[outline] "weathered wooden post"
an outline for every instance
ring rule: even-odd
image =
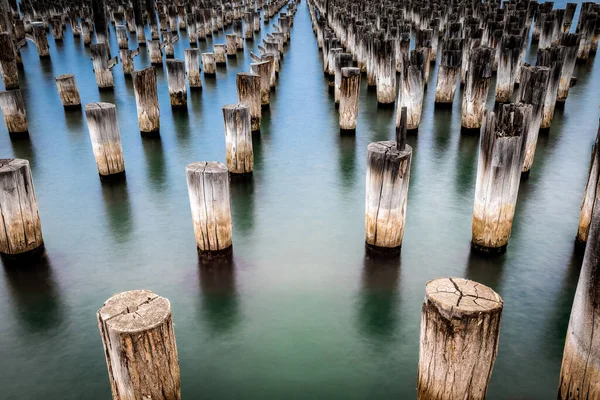
[[[227,63],[226,59],[227,57],[227,51],[226,44],[214,44],[214,54],[215,64],[218,65],[226,65]]]
[[[86,117],[94,155],[97,165],[99,174],[101,178],[111,178],[121,176],[125,174],[125,169],[120,137],[120,131],[117,118],[116,108],[114,104],[99,102],[87,104],[85,108]]]
[[[410,131],[417,131],[420,122],[422,111],[422,107],[424,95],[424,76],[422,60],[417,51],[412,50],[410,58],[404,57],[403,66],[400,77],[400,86],[398,96],[396,117],[396,127],[400,127],[400,111],[403,107],[407,107],[407,129]]]
[[[339,92],[340,92],[339,118],[340,128],[341,132],[346,132],[350,133],[355,132],[357,123],[361,73],[359,68],[349,67],[345,67],[341,69],[341,80]]]
[[[138,116],[138,121],[141,133],[150,134],[159,132],[160,128],[160,113],[158,100],[156,76],[154,67],[150,67],[142,70],[135,71],[132,75],[134,86],[134,90],[136,101],[136,105]]]
[[[15,89],[6,91],[0,92],[0,105],[9,134],[26,135],[28,132],[28,124],[24,100],[20,89]]]
[[[497,354],[503,305],[503,299],[490,288],[474,281],[458,278],[440,278],[428,282],[426,286],[426,295],[422,308],[418,371],[418,400],[456,400],[463,399],[484,400]]]
[[[576,243],[583,247],[584,247],[588,239],[589,229],[592,218],[592,213],[597,196],[600,194],[597,189],[600,181],[600,155],[598,151],[598,147],[600,142],[600,125],[599,127],[597,137],[591,153],[591,158],[587,181],[581,206],[578,230],[576,237]]]
[[[593,206],[588,238],[568,326],[561,368],[558,395],[558,400],[592,399],[597,398],[600,391],[600,351],[600,332],[598,328],[600,323],[600,224],[600,202],[596,201]]]
[[[146,46],[146,41],[147,41],[144,28],[143,5],[142,0],[132,0],[134,17],[135,21],[137,38],[138,46]]]
[[[29,162],[23,159],[0,159],[0,208],[1,212],[0,225],[0,254],[15,257],[27,255],[34,251],[43,249],[43,243],[41,223]]]
[[[396,95],[396,66],[395,45],[393,40],[389,39],[380,40],[377,49],[376,59],[377,69],[376,79],[377,85],[377,100],[378,104],[383,105],[393,106]]]
[[[441,60],[438,72],[435,95],[435,101],[436,105],[452,105],[454,98],[458,79],[461,70],[462,54],[462,39],[448,39],[442,44]]]
[[[581,34],[581,38],[578,52],[577,57],[578,60],[587,60],[590,54],[592,46],[592,42],[594,38],[595,34],[595,30],[597,21],[597,13],[585,13],[581,21],[581,29],[577,32]]]
[[[32,39],[36,46],[37,51],[40,58],[46,58],[50,56],[49,46],[43,22],[35,22],[31,24],[32,28]]]
[[[222,162],[193,162],[186,167],[186,176],[194,230],[198,249],[201,255],[209,258],[228,255],[232,250],[232,224],[230,207],[229,184],[229,176],[227,168]]]
[[[80,26],[81,24],[81,29],[84,46],[88,46],[91,45],[92,40],[93,28],[90,22],[86,20],[82,20]]]
[[[0,35],[0,71],[5,88],[6,90],[19,89],[19,82],[17,62],[15,55],[15,48],[11,37],[8,32],[2,32]]]
[[[467,72],[465,89],[462,101],[462,128],[469,130],[473,129],[480,130],[487,98],[490,80],[492,75],[493,53],[493,49],[488,47],[478,47],[471,50],[469,65]]]
[[[244,38],[247,40],[253,40],[253,22],[254,16],[253,18],[253,13],[249,12],[245,12],[244,15]]]
[[[229,173],[237,175],[251,175],[253,170],[253,164],[254,162],[252,144],[252,136],[250,112],[250,106],[242,104],[231,104],[223,107],[223,111],[226,143],[226,162]]]
[[[534,160],[535,151],[542,117],[542,113],[550,76],[550,68],[546,67],[534,67],[524,64],[521,68],[521,81],[517,95],[516,101],[532,105],[532,115],[531,120],[526,138],[526,143],[525,158],[523,164],[522,173],[523,177],[528,177]]]
[[[573,73],[577,58],[577,53],[579,48],[580,38],[580,34],[571,34],[567,33],[560,36],[560,45],[565,47],[564,52],[565,52],[557,96],[557,101],[563,105],[567,98],[569,90],[571,86],[572,75]]]
[[[117,25],[115,28],[117,39],[119,49],[128,49],[128,41],[127,30],[126,26],[122,25]]]
[[[251,72],[252,73],[260,76],[261,105],[268,106],[270,103],[270,82],[272,62],[267,61],[262,62],[250,64]]]
[[[251,127],[252,132],[259,132],[260,128],[262,111],[261,110],[261,79],[259,75],[250,73],[238,73],[236,77],[236,83],[239,103],[248,106],[250,111]]]
[[[496,90],[496,102],[501,103],[506,103],[510,102],[513,94],[516,72],[518,67],[523,40],[522,36],[514,35],[504,35],[501,40],[500,45],[500,54],[498,68]]]
[[[550,68],[550,72],[547,90],[546,90],[540,125],[540,129],[548,130],[550,127],[553,119],[557,97],[557,93],[563,66],[566,47],[562,46],[553,46],[555,45],[542,49],[538,49],[536,65]]]
[[[376,253],[399,253],[403,239],[412,153],[412,148],[406,144],[406,107],[400,111],[401,128],[397,130],[399,134],[396,142],[390,141],[373,142],[368,145],[367,153],[366,204],[365,216],[366,238],[367,249]]]
[[[133,58],[139,55],[139,47],[134,50],[126,50],[120,49],[120,56],[124,75],[131,75],[134,71],[134,65]]]
[[[111,89],[114,87],[112,69],[117,64],[117,58],[109,59],[108,49],[105,43],[91,44],[91,52],[93,64],[93,67],[97,84],[100,89]]]
[[[481,132],[481,142],[475,193],[475,198],[472,225],[472,248],[479,252],[489,254],[503,253],[506,249],[512,226],[526,145],[525,143],[532,117],[532,106],[523,104],[506,104],[500,106],[498,112],[486,111]]]
[[[237,36],[234,34],[226,34],[226,38],[227,54],[228,57],[235,57],[237,54]]]
[[[184,50],[185,58],[185,67],[187,71],[188,78],[188,82],[191,89],[196,88],[202,88],[202,83],[200,73],[200,60],[199,55],[200,51],[196,48],[193,48]]]
[[[233,31],[236,36],[236,42],[237,50],[243,50],[244,48],[244,41],[242,25],[242,20],[238,19],[233,21]]]
[[[163,32],[163,36],[164,40],[161,44],[161,47],[164,48],[166,57],[169,58],[174,58],[174,43],[176,43],[179,39],[179,38],[175,33],[171,31]]]
[[[171,106],[174,108],[183,108],[187,107],[187,92],[185,78],[185,64],[183,60],[171,59],[167,61],[167,77]]]
[[[147,42],[148,49],[150,57],[150,61],[152,65],[157,65],[162,64],[163,59],[162,58],[162,48],[160,40],[154,40],[154,39]]]
[[[116,294],[106,301],[103,306],[97,313],[98,326],[101,334],[111,387],[113,400],[142,399],[180,400],[180,373],[170,303],[167,299],[157,295],[149,290],[133,290]]]
[[[109,25],[106,14],[106,5],[104,0],[93,0],[92,3],[92,12],[94,27],[96,34],[96,42],[99,44],[105,44],[107,49],[107,53],[109,58],[111,53],[110,49],[109,34]]]
[[[188,12],[186,15],[187,34],[189,39],[190,45],[194,45],[197,44],[198,32],[197,28],[196,15],[194,12]]]
[[[334,78],[334,98],[336,105],[340,103],[340,93],[342,78],[342,69],[353,66],[352,54],[348,53],[338,53],[335,55],[334,64],[335,75]],[[395,86],[395,70],[393,71],[394,77],[394,88]],[[395,101],[395,97],[395,93],[391,96],[394,98],[392,101]]]
[[[203,53],[201,54],[202,62],[202,69],[204,70],[204,74],[207,75],[215,75],[216,73],[216,64],[215,60],[214,53]]]
[[[65,109],[71,108],[75,108],[79,109],[81,106],[81,102],[79,92],[76,83],[74,75],[70,74],[66,74],[55,77],[55,79],[58,91],[62,104]]]

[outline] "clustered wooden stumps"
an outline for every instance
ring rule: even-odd
[[[593,399],[600,397],[600,263],[600,202],[594,202],[584,258],[572,307],[566,338],[563,356],[558,393],[558,400]]]
[[[469,130],[478,130],[481,126],[483,116],[485,108],[492,71],[493,49],[488,47],[478,47],[471,50],[469,65],[466,75],[466,81],[462,104],[462,116],[461,123],[463,128]]]
[[[203,53],[201,54],[202,62],[202,69],[204,70],[204,74],[207,75],[215,75],[216,73],[216,64],[215,60],[214,53],[210,52],[212,53]]]
[[[497,355],[503,302],[502,298],[489,287],[470,280],[459,278],[440,278],[428,282],[426,286],[426,295],[422,308],[418,371],[418,384],[417,391],[419,400],[481,400],[485,399],[489,381]]]
[[[185,63],[181,60],[171,59],[173,60],[167,60],[167,77],[171,106],[174,108],[183,108],[187,107],[187,88],[185,80]]]
[[[9,134],[24,135],[28,134],[28,123],[24,100],[20,89],[13,90],[8,90],[0,93],[0,105]]]
[[[185,60],[185,66],[188,78],[190,89],[195,88],[202,88],[202,84],[200,72],[200,59],[199,55],[200,53],[199,49],[194,48],[184,50]]]
[[[583,247],[586,243],[588,239],[590,225],[592,218],[592,214],[598,193],[598,186],[600,182],[600,155],[598,151],[598,147],[600,143],[600,125],[599,127],[597,137],[591,153],[591,158],[587,181],[581,206],[579,223],[576,238],[576,242]]]
[[[402,244],[404,230],[412,153],[412,148],[406,144],[406,111],[404,107],[400,112],[401,128],[396,142],[390,141],[385,141],[370,143],[367,150],[367,166],[365,210],[366,244],[368,250],[377,253],[387,253],[394,254],[399,252]]]
[[[99,102],[87,104],[85,110],[88,127],[94,155],[97,165],[99,174],[101,178],[111,178],[124,175],[125,169],[123,154],[120,138],[120,131],[117,118],[116,108],[114,104]]]
[[[262,114],[261,99],[261,80],[259,75],[250,73],[238,73],[236,77],[236,82],[238,97],[238,102],[248,106],[250,111],[251,125],[251,130],[254,132],[260,132],[260,127]]]
[[[113,400],[144,399],[180,400],[180,372],[170,303],[167,299],[159,296],[148,290],[134,290],[117,294],[108,299],[97,313],[97,319],[104,349]]]
[[[532,106],[521,104],[507,104],[499,107],[498,112],[486,111],[481,132],[481,142],[475,191],[475,198],[472,225],[472,246],[475,251],[490,254],[495,254],[504,252],[506,248],[512,227],[526,145],[525,143],[532,117]]]
[[[198,249],[201,255],[209,258],[231,254],[232,249],[232,227],[229,191],[229,176],[227,168],[222,162],[193,162],[186,167],[187,183],[194,229]]]
[[[252,175],[254,161],[252,143],[252,134],[250,114],[250,106],[242,104],[231,104],[223,107],[223,111],[226,143],[226,162],[229,173],[237,175]]]
[[[17,62],[15,55],[15,48],[10,34],[6,32],[2,32],[0,35],[0,71],[4,85],[6,90],[19,89],[19,82]]]
[[[158,133],[160,129],[160,113],[158,100],[156,76],[154,67],[150,67],[143,70],[135,71],[132,76],[133,77],[134,89],[139,126],[142,133],[149,134]]]
[[[346,67],[341,69],[340,95],[339,120],[340,128],[341,132],[355,132],[357,124],[360,86],[360,69],[353,67]]]
[[[18,159],[0,159],[0,216],[0,254],[15,257],[29,254],[34,251],[43,249],[43,242],[41,224],[35,192],[28,160]]]
[[[55,79],[60,99],[62,104],[65,109],[74,108],[79,109],[81,106],[81,102],[79,92],[76,83],[74,75],[70,74],[65,74],[56,77]]]

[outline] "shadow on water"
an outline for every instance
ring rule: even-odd
[[[196,120],[202,120],[203,116],[202,115],[202,93],[203,89],[197,88],[191,88],[188,92],[188,107],[192,107],[190,111],[193,116]]]
[[[105,102],[113,104],[117,104],[115,95],[115,91],[112,89],[98,89],[100,102]]]
[[[339,153],[338,159],[340,176],[341,176],[342,187],[348,191],[352,190],[355,180],[356,164],[355,160],[356,154],[356,138],[354,134],[340,134],[338,147]]]
[[[45,251],[39,258],[26,262],[19,262],[3,260],[5,277],[15,305],[15,311],[19,320],[28,332],[37,333],[58,327],[62,320],[62,313],[59,294],[53,274],[51,261]]]
[[[483,284],[490,287],[497,292],[501,293],[499,286],[500,286],[507,255],[503,254],[496,257],[492,257],[481,255],[471,250],[469,254],[465,271],[466,278]]]
[[[435,115],[433,119],[434,154],[436,158],[440,159],[448,148],[451,141],[452,134],[452,122],[453,110],[449,108],[437,108],[435,111]]]
[[[111,231],[113,235],[113,239],[118,243],[129,241],[133,228],[132,213],[130,201],[125,176],[121,179],[112,181],[101,180],[102,194],[106,213]]]
[[[362,282],[359,302],[359,323],[362,334],[371,338],[384,340],[393,336],[398,326],[398,311],[399,295],[398,288],[401,262],[400,256],[390,257],[381,257],[365,254],[363,262]]]
[[[202,90],[206,90],[209,92],[207,93],[212,93],[216,92],[217,86],[217,79],[216,75],[209,75],[203,74],[204,76],[204,89]]]
[[[187,147],[189,143],[190,133],[190,121],[189,114],[187,106],[186,108],[173,108],[172,110],[173,126],[177,142],[180,147]]]
[[[475,135],[470,135],[460,134],[459,138],[458,149],[457,164],[455,178],[456,178],[455,187],[457,194],[465,195],[474,189],[477,170],[477,163],[479,140],[479,136]]]
[[[40,58],[39,60],[40,64],[40,68],[43,74],[43,78],[45,82],[49,82],[54,81],[54,77],[55,77],[51,58]]]
[[[252,142],[254,158],[254,175],[260,175],[260,173],[264,168],[263,166],[264,154],[262,142],[262,126],[261,128],[261,133],[253,134],[252,137]],[[256,176],[253,178],[256,179]]]
[[[166,181],[166,168],[161,137],[159,135],[154,137],[142,137],[142,144],[146,160],[148,178],[154,189],[162,192],[164,190]]]
[[[211,333],[216,335],[228,332],[234,330],[239,321],[239,301],[236,287],[235,266],[235,262],[232,253],[229,256],[213,260],[206,260],[199,256],[198,265],[200,286],[201,288],[201,306],[203,315],[203,319],[207,324]]]
[[[36,162],[35,149],[29,135],[20,136],[12,135],[11,138],[11,144],[15,158],[25,159],[29,161],[32,171],[35,176],[36,167],[37,163]]]
[[[83,105],[82,108],[72,109],[64,109],[64,113],[65,123],[68,130],[70,134],[73,133],[79,133],[84,130]]]
[[[241,178],[236,178],[231,180],[230,185],[230,193],[232,217],[233,221],[233,226],[235,230],[240,232],[244,236],[249,236],[252,232],[254,225],[255,216],[254,189],[253,177],[243,177]]]
[[[131,98],[135,98],[135,94],[134,89],[133,80],[131,75],[124,75],[124,79],[126,91],[128,96]]]

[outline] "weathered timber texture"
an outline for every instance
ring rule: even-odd
[[[0,32],[0,71],[4,85],[6,90],[19,89],[19,82],[17,62],[15,54],[15,48],[11,36],[8,32]]]
[[[270,82],[272,63],[268,61],[262,61],[264,62],[254,63],[250,64],[251,73],[255,74],[260,76],[261,84],[261,104],[266,105],[270,104]]]
[[[435,99],[435,103],[442,104],[452,104],[455,94],[458,78],[460,74],[462,58],[462,39],[452,39],[445,41],[442,47],[441,60],[436,83]]]
[[[64,108],[80,108],[81,102],[79,93],[74,75],[70,74],[66,74],[55,77],[55,79],[57,88],[61,102]]]
[[[111,68],[109,65],[109,55],[108,48],[105,43],[91,44],[91,52],[94,72],[98,88],[103,89],[110,89],[114,87],[113,77]]]
[[[20,89],[17,89],[0,92],[0,104],[8,132],[16,134],[23,134],[28,132],[28,123],[24,100]]]
[[[500,45],[500,52],[497,77],[496,90],[496,102],[503,103],[507,103],[511,100],[514,88],[516,71],[518,67],[523,39],[521,36],[515,35],[504,35],[501,40]]]
[[[167,60],[167,76],[169,93],[171,106],[175,108],[185,108],[187,105],[187,88],[185,80],[185,63],[181,60],[171,59],[173,60]]]
[[[214,53],[203,53],[201,54],[202,62],[202,69],[204,70],[204,74],[207,75],[215,75],[216,73],[216,65]]]
[[[161,44],[160,40],[156,40],[154,39],[147,42],[148,51],[150,56],[150,61],[152,65],[155,65],[162,64],[163,59],[162,58],[162,51]]]
[[[252,143],[252,134],[250,114],[250,106],[242,104],[231,104],[223,107],[223,111],[226,143],[226,162],[228,171],[232,174],[245,175],[252,174],[254,161]]]
[[[340,129],[343,131],[352,131],[356,129],[358,114],[359,97],[360,87],[360,69],[352,67],[345,67],[341,69],[340,89],[339,90],[340,94],[339,119]]]
[[[261,80],[259,75],[250,73],[238,73],[236,77],[236,82],[238,97],[238,102],[248,106],[250,110],[251,125],[251,129],[254,133],[260,131],[260,127],[262,114],[261,105]]]
[[[150,67],[143,70],[136,71],[132,74],[134,86],[139,127],[142,133],[157,133],[160,129],[160,113],[158,100],[156,76],[154,67]]]
[[[396,126],[399,127],[399,118],[400,114],[399,110],[403,107],[407,107],[407,130],[417,130],[421,119],[424,94],[424,88],[423,65],[419,63],[418,57],[411,58],[405,58],[403,64],[403,68],[400,74],[400,87],[398,93]],[[416,55],[414,49],[411,55]]]
[[[133,58],[139,55],[139,48],[133,50],[126,50],[120,49],[120,57],[123,71],[124,75],[129,76],[133,74],[134,70],[134,63]]]
[[[492,74],[492,69],[493,49],[488,47],[478,47],[471,50],[469,62],[469,67],[466,74],[466,81],[461,110],[462,114],[461,123],[463,128],[472,129],[480,129],[488,93],[489,85]]]
[[[202,84],[200,72],[200,50],[196,48],[193,48],[184,50],[185,60],[185,66],[188,78],[188,81],[190,88],[201,88]]]
[[[598,194],[598,186],[600,182],[600,155],[598,152],[598,148],[600,141],[600,125],[599,127],[597,137],[591,153],[591,158],[587,181],[581,206],[578,230],[576,238],[577,242],[583,245],[587,242],[591,220],[592,220],[592,213]]]
[[[99,102],[87,104],[85,107],[86,118],[94,155],[100,176],[105,177],[124,173],[125,169],[123,154],[120,137],[120,131],[117,118],[116,108],[114,104]]]
[[[31,24],[32,28],[32,32],[33,40],[36,46],[37,51],[40,58],[45,58],[50,57],[49,45],[48,42],[44,25],[42,22],[35,22]]]

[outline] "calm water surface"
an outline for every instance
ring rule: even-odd
[[[192,161],[226,159],[221,106],[236,102],[235,74],[249,69],[251,50],[257,53],[258,39],[272,30],[270,24],[212,79],[204,79],[202,92],[188,92],[188,112],[172,112],[170,107],[165,66],[157,69],[161,118],[160,140],[140,137],[131,79],[124,79],[120,65],[114,69],[115,91],[98,93],[88,49],[68,31],[62,44],[49,37],[52,60],[40,60],[32,43],[21,50],[25,65],[20,77],[29,116],[30,140],[11,140],[4,124],[0,124],[0,157],[24,157],[31,162],[48,256],[36,266],[0,269],[0,385],[3,399],[108,399],[110,390],[95,312],[113,293],[138,288],[150,289],[171,301],[180,361],[183,398],[248,399],[280,398],[364,399],[415,398],[420,316],[426,281],[441,276],[467,277],[489,285],[503,296],[505,302],[498,358],[489,389],[489,399],[555,399],[566,329],[581,260],[572,250],[581,199],[600,112],[599,63],[593,60],[577,67],[578,85],[572,88],[565,109],[557,111],[550,133],[540,136],[531,178],[521,184],[514,227],[506,255],[490,261],[470,254],[471,223],[479,138],[460,134],[460,92],[452,110],[433,110],[436,69],[432,71],[419,134],[408,139],[414,151],[404,245],[400,260],[377,261],[364,254],[364,190],[367,143],[393,138],[394,111],[377,108],[375,94],[362,83],[357,136],[340,136],[332,94],[328,90],[305,2],[299,6],[270,110],[264,114],[261,134],[254,137],[255,170],[252,182],[231,184],[234,254],[232,265],[215,268],[199,265],[191,221],[184,166]],[[74,72],[84,104],[103,100],[117,105],[127,176],[126,183],[106,185],[99,180],[83,112],[62,110],[53,77]],[[204,52],[225,41],[224,32],[199,45]],[[189,41],[183,32],[174,52],[181,59]],[[135,59],[136,69],[150,65],[145,51]],[[112,31],[112,49],[118,48]],[[535,60],[535,48],[527,57]]]

